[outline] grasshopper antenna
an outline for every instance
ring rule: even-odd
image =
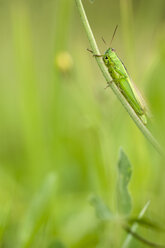
[[[106,46],[107,44],[103,37],[102,36],[102,41],[103,41]]]
[[[103,37],[102,36],[102,40],[106,46],[107,49],[107,44]]]
[[[110,48],[112,43],[112,42],[115,36],[118,26],[117,24],[114,31],[114,32],[112,36],[112,38],[110,44]]]

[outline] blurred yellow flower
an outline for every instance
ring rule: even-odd
[[[57,66],[60,71],[64,73],[68,72],[72,69],[73,65],[73,60],[70,54],[71,53],[69,53],[66,51],[61,51],[63,52],[59,52],[55,58],[55,66]]]

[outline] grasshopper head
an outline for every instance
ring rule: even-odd
[[[109,67],[112,63],[111,56],[112,58],[115,50],[112,48],[108,48],[103,56],[103,60],[106,66]]]

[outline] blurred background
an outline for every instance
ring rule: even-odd
[[[129,188],[133,199],[133,214],[138,214],[147,201],[152,200],[147,212],[148,216],[164,224],[165,218],[164,212],[165,206],[165,162],[144,137],[130,118],[110,89],[105,89],[106,83],[93,57],[86,50],[90,46],[81,22],[74,0],[0,0],[0,247],[41,247],[62,248],[66,247],[81,248],[96,248],[120,247],[125,237],[126,233],[110,224],[100,224],[90,203],[89,199],[92,194],[99,195],[115,213],[116,209],[115,197],[116,193],[117,165],[119,149],[122,146],[133,166],[133,173],[131,183]],[[84,6],[92,29],[101,52],[107,50],[100,37],[103,37],[109,45],[116,24],[120,25],[112,45],[126,66],[130,75],[145,97],[147,101],[152,114],[150,128],[163,146],[165,145],[165,96],[165,0],[159,0],[100,0],[91,1],[83,0]],[[165,233],[152,232],[143,228],[139,228],[138,232],[150,240],[165,244]],[[131,247],[146,247],[134,240]]]

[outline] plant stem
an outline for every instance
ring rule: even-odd
[[[112,80],[101,58],[96,57],[96,60],[101,70],[103,75],[110,87],[113,91],[130,116],[133,120],[137,126],[146,138],[159,153],[163,155],[163,152],[161,147],[157,141],[153,136],[146,126],[144,125],[135,112],[122,94],[119,89],[114,82],[110,83],[108,83]],[[77,5],[80,16],[90,43],[92,50],[94,53],[95,54],[100,54],[99,50],[96,43],[94,36],[91,29],[81,0],[75,0]]]
[[[134,238],[151,247],[160,248],[165,248],[165,246],[163,245],[159,245],[161,244],[154,243],[148,240],[147,240],[135,232],[131,230],[132,229],[128,226],[126,225],[122,227],[124,228],[126,232],[130,233]]]
[[[122,248],[128,248],[130,245],[131,241],[133,237],[130,232],[129,234],[128,232],[128,235],[125,240],[122,246]],[[138,219],[141,219],[145,213],[149,206],[150,202],[151,201],[148,201],[143,208],[140,213],[138,217]],[[135,232],[138,226],[138,224],[139,223],[135,222],[130,229],[132,232]]]

